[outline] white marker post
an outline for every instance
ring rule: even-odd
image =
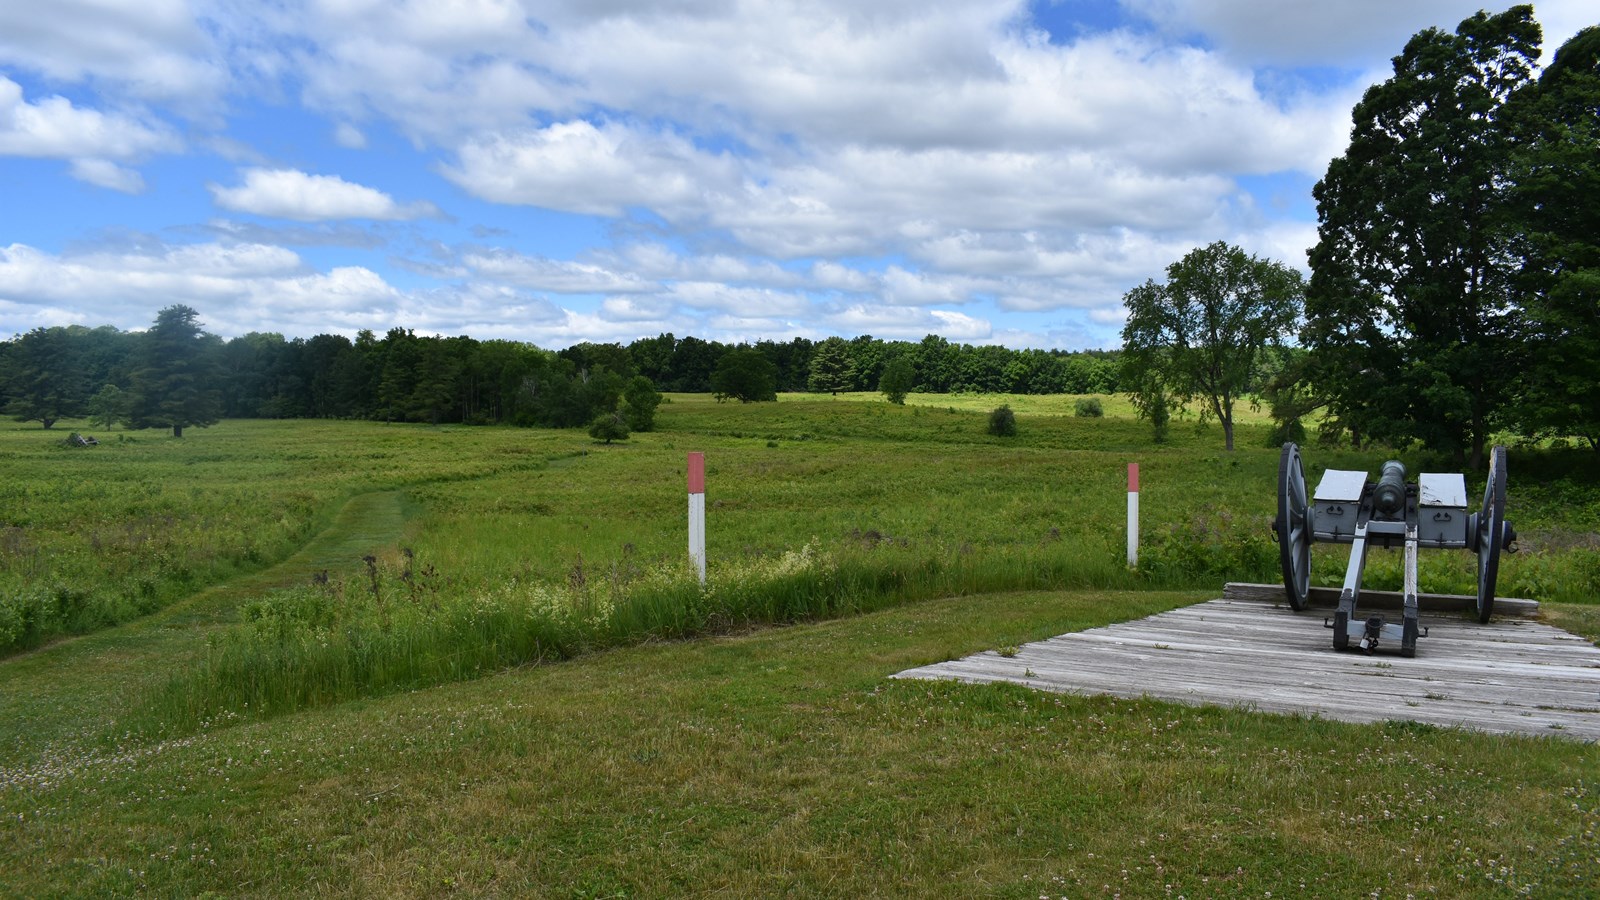
[[[1139,465],[1131,462],[1128,466],[1128,515],[1127,538],[1127,563],[1130,568],[1136,568],[1138,559],[1138,523],[1139,501]]]
[[[700,583],[704,586],[706,571],[705,531],[705,483],[704,454],[700,452],[689,452],[687,467],[688,497],[688,546],[689,554],[697,572]]]

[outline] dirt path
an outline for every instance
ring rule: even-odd
[[[264,570],[204,589],[154,614],[122,626],[63,641],[0,662],[0,766],[37,758],[45,752],[80,746],[98,738],[139,697],[200,656],[212,631],[236,620],[241,602],[270,590],[307,581],[315,573],[327,570],[337,573],[358,567],[364,555],[397,545],[402,535],[408,512],[400,491],[360,494],[345,503],[330,526],[281,563]]]

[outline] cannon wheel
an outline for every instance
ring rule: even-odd
[[[1506,452],[1504,447],[1497,446],[1492,449],[1490,465],[1482,509],[1477,517],[1478,531],[1476,538],[1478,562],[1478,588],[1476,610],[1480,623],[1487,624],[1492,616],[1495,595],[1499,558],[1504,540],[1504,518],[1506,487]]]
[[[1274,524],[1279,546],[1286,596],[1292,609],[1298,611],[1305,609],[1309,592],[1310,554],[1309,502],[1299,448],[1294,442],[1284,443],[1281,454],[1278,480],[1279,494],[1278,515]]]

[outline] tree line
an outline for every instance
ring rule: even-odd
[[[1600,26],[1586,28],[1565,43],[1542,73],[1537,71],[1542,35],[1531,6],[1519,5],[1497,15],[1479,12],[1450,32],[1431,28],[1416,34],[1393,60],[1394,76],[1368,90],[1352,111],[1351,143],[1317,184],[1318,242],[1309,252],[1311,278],[1221,243],[1194,251],[1168,268],[1166,282],[1151,281],[1127,294],[1123,380],[1160,435],[1171,409],[1198,401],[1202,416],[1219,419],[1232,449],[1231,406],[1260,377],[1258,359],[1274,346],[1288,356],[1262,390],[1280,424],[1278,439],[1304,433],[1303,418],[1317,416],[1322,436],[1401,447],[1419,444],[1481,469],[1491,435],[1510,430],[1535,438],[1578,438],[1600,451]]]
[[[22,421],[38,421],[49,429],[57,419],[87,417],[99,422],[174,429],[209,425],[222,418],[355,418],[388,421],[568,427],[590,425],[602,414],[621,418],[633,430],[648,430],[660,391],[713,392],[722,398],[746,401],[772,399],[778,391],[848,392],[885,390],[892,400],[902,400],[906,392],[1111,393],[1122,389],[1117,352],[1064,352],[959,344],[931,334],[918,343],[866,337],[735,344],[664,334],[628,343],[581,343],[555,352],[517,341],[419,335],[397,326],[381,336],[364,330],[353,339],[335,333],[288,339],[278,333],[252,333],[226,340],[204,331],[199,311],[177,304],[161,311],[145,332],[73,326],[40,327],[0,344],[0,409]]]

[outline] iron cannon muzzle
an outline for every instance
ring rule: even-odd
[[[1391,460],[1383,464],[1379,481],[1373,492],[1374,509],[1382,518],[1392,518],[1404,513],[1406,502],[1405,467],[1400,461]]]

